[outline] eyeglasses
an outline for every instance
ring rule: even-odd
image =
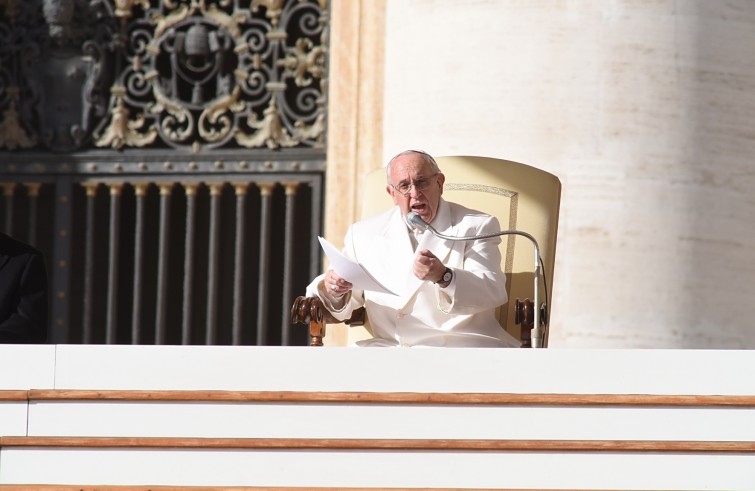
[[[423,191],[429,188],[432,182],[437,175],[438,174],[433,174],[432,176],[420,178],[412,182],[403,181],[396,185],[391,184],[392,188],[404,196],[408,196],[410,194],[412,186],[417,191]]]

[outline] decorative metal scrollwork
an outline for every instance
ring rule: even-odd
[[[66,151],[100,148],[187,149],[196,153],[217,148],[299,147],[322,148],[324,139],[327,24],[326,0],[0,0],[0,150],[39,149]]]

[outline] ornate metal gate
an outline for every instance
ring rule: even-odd
[[[0,0],[0,181],[4,195],[0,222],[7,233],[38,246],[46,254],[51,291],[50,341],[60,343],[232,344],[305,344],[306,333],[291,329],[287,314],[292,300],[320,268],[316,236],[321,228],[326,102],[327,5],[324,0]]]

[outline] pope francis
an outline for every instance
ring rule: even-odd
[[[409,150],[396,155],[387,165],[387,190],[396,206],[383,214],[357,222],[350,227],[344,240],[343,254],[362,265],[370,274],[394,294],[354,289],[351,283],[331,269],[316,278],[307,288],[307,295],[317,295],[336,319],[344,320],[350,317],[354,309],[365,306],[374,338],[357,342],[361,346],[418,347],[519,347],[520,343],[500,326],[495,317],[495,309],[506,302],[505,278],[500,265],[499,237],[468,241],[449,241],[437,237],[429,231],[421,232],[413,229],[406,219],[407,214],[415,212],[441,234],[449,236],[471,236],[498,232],[501,228],[495,217],[446,201],[442,197],[445,178],[432,156],[421,151]]]

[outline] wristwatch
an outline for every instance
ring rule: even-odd
[[[453,272],[450,268],[446,267],[445,271],[441,278],[436,284],[447,286],[449,284],[453,277]]]

